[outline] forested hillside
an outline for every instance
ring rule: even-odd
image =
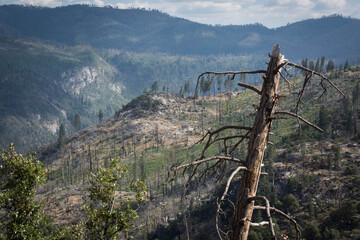
[[[146,52],[182,55],[220,55],[224,54],[245,55],[259,55],[271,49],[274,43],[279,43],[283,48],[284,54],[292,59],[296,59],[308,57],[313,58],[319,56],[342,60],[359,57],[360,49],[357,43],[360,39],[360,23],[358,19],[345,18],[341,16],[332,16],[319,19],[313,19],[299,22],[275,29],[269,29],[259,24],[240,26],[214,26],[196,23],[184,19],[173,17],[156,10],[134,9],[118,9],[110,7],[98,7],[82,5],[75,5],[63,7],[50,8],[10,5],[0,7],[0,34],[11,35],[15,37],[46,40],[57,43],[70,45],[87,44],[99,49],[119,49],[141,53]]]
[[[170,16],[157,10],[104,8],[82,5],[50,8],[14,5],[0,6],[0,46],[1,80],[0,90],[2,94],[0,122],[0,146],[4,149],[9,142],[16,143],[19,151],[24,152],[55,140],[62,123],[67,133],[98,123],[98,112],[102,111],[105,119],[111,116],[124,104],[156,84],[159,90],[169,93],[179,93],[186,82],[190,84],[190,91],[194,91],[196,76],[202,72],[210,70],[215,71],[253,69],[259,69],[266,60],[266,54],[275,42],[280,44],[286,57],[298,60],[306,58],[315,63],[318,57],[324,56],[327,62],[332,59],[335,68],[347,63],[358,64],[360,54],[358,30],[360,25],[359,20],[337,16],[306,20],[275,29],[269,29],[259,24],[240,26],[213,26],[201,24]],[[260,80],[248,75],[246,82],[255,82]],[[80,122],[80,126],[75,127],[75,114]],[[211,91],[219,92],[218,88]]]
[[[360,20],[336,15],[294,23],[275,29],[269,29],[259,24],[240,26],[214,26],[201,24],[170,16],[157,10],[121,9],[80,5],[52,8],[12,5],[0,7],[0,149],[4,149],[0,157],[0,238],[21,239],[27,238],[72,239],[110,239],[218,239],[216,224],[223,230],[228,230],[238,187],[225,181],[247,155],[247,143],[259,105],[262,83],[268,78],[262,70],[269,60],[266,55],[274,43],[280,43],[282,54],[295,62],[282,72],[280,84],[273,98],[280,114],[267,116],[272,128],[266,143],[267,149],[260,165],[261,173],[258,196],[265,196],[272,205],[297,220],[304,240],[360,239],[360,111]],[[275,233],[278,239],[295,239],[296,231],[291,223],[277,216],[272,216],[275,224]],[[197,160],[201,161],[217,154],[236,162],[232,163],[210,160],[205,164],[184,170],[176,167]],[[249,240],[271,239],[268,226],[251,227]],[[229,190],[218,223],[215,219],[218,201],[227,186]],[[250,70],[254,75],[230,72],[226,74],[199,74],[208,71],[229,71]],[[259,223],[270,219],[263,212],[255,211],[252,220]],[[212,132],[217,132],[210,147],[206,142]],[[16,154],[36,149],[38,155]],[[323,129],[322,133],[311,128],[312,122]],[[214,131],[226,125],[237,126],[221,131]],[[283,109],[288,109],[291,115],[281,114]],[[321,74],[332,80],[335,85],[331,85]],[[298,114],[310,121],[305,124]],[[243,175],[237,174],[234,183]]]
[[[67,138],[64,148],[58,149],[55,144],[43,149],[38,157],[51,168],[48,176],[49,182],[40,189],[40,196],[45,197],[56,221],[62,224],[78,221],[85,213],[80,210],[88,181],[87,172],[97,172],[101,166],[108,166],[110,157],[119,157],[122,165],[128,167],[130,175],[121,183],[131,182],[137,178],[145,180],[147,186],[149,202],[140,207],[140,218],[136,224],[143,227],[133,232],[136,239],[142,239],[144,235],[151,239],[170,239],[189,234],[194,238],[216,239],[215,222],[216,200],[222,192],[224,187],[223,182],[215,183],[210,175],[197,187],[196,181],[192,182],[188,192],[190,199],[180,202],[184,184],[188,176],[183,178],[181,174],[177,175],[174,181],[169,182],[168,173],[171,165],[198,159],[205,144],[194,144],[210,129],[214,130],[220,126],[232,124],[251,126],[256,109],[250,105],[257,104],[255,94],[249,91],[239,91],[202,97],[195,101],[178,96],[165,94],[142,95],[125,106],[106,122],[95,127],[87,129]],[[279,209],[294,216],[306,239],[355,239],[359,237],[359,211],[360,197],[357,186],[359,179],[359,110],[360,88],[358,68],[331,72],[340,77],[332,80],[347,95],[346,99],[330,88],[325,96],[317,99],[323,89],[314,82],[307,90],[301,111],[301,115],[324,129],[325,133],[320,133],[306,125],[302,125],[301,135],[296,119],[281,119],[274,122],[271,140],[274,144],[269,146],[264,161],[267,176],[263,176],[259,188],[259,195],[264,195]],[[294,229],[281,218],[275,218],[277,223],[276,232],[280,235],[295,237]],[[270,237],[266,226],[252,229],[250,239],[266,239]],[[281,100],[279,106],[283,109],[293,106],[294,100],[291,96]],[[246,152],[246,145],[242,143],[232,156],[243,159]],[[289,90],[287,83],[282,82],[279,93],[286,94]],[[214,146],[208,150],[209,157],[222,149]],[[291,81],[295,85],[301,84],[302,75]],[[255,221],[261,221],[262,213],[255,212]],[[224,81],[215,81],[218,86],[223,86]]]
[[[24,152],[55,140],[58,135],[60,125],[64,124],[67,134],[95,124],[99,122],[98,115],[101,108],[105,119],[109,118],[127,102],[145,91],[150,90],[152,85],[156,82],[159,91],[164,89],[168,93],[178,93],[186,81],[190,83],[188,91],[193,93],[195,85],[193,76],[197,75],[204,69],[214,69],[257,68],[263,61],[260,57],[252,56],[220,56],[216,57],[206,56],[179,56],[132,53],[120,50],[109,50],[103,51],[95,50],[91,46],[81,45],[73,47],[59,46],[13,38],[3,37],[0,41],[0,79],[1,83],[0,90],[1,94],[0,113],[0,132],[3,136],[0,140],[0,146],[5,149],[9,142],[15,143],[19,151]],[[75,114],[79,114],[80,126],[75,127]],[[256,78],[247,78],[248,82],[256,81]]]
[[[69,133],[94,124],[98,122],[97,117],[99,109],[103,109],[105,117],[112,115],[125,101],[123,80],[116,69],[110,65],[90,47],[83,46],[60,48],[47,44],[3,37],[0,41],[0,132],[0,147],[5,148],[10,142],[17,143],[19,151],[28,151],[38,146],[55,140],[61,123],[65,124]],[[75,114],[79,114],[81,118],[81,125],[76,129],[68,123],[74,123]]]

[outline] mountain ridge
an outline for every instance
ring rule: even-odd
[[[182,18],[174,17],[157,10],[133,9],[120,9],[109,7],[98,7],[86,5],[72,5],[54,8],[38,7],[29,7],[17,5],[5,5],[0,7],[0,34],[12,34],[18,37],[34,38],[52,41],[62,44],[76,45],[85,43],[99,49],[115,48],[128,51],[162,53],[186,55],[237,54],[258,54],[270,50],[274,43],[279,43],[283,48],[285,54],[294,59],[323,56],[330,58],[342,58],[356,57],[360,54],[360,50],[355,43],[360,41],[360,34],[353,30],[360,29],[360,20],[358,19],[334,15],[317,19],[308,19],[277,28],[270,29],[260,24],[216,26],[197,23]]]

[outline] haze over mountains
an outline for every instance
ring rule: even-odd
[[[238,26],[214,26],[197,23],[171,16],[156,10],[103,8],[84,5],[76,5],[54,8],[49,8],[13,5],[0,6],[0,135],[0,147],[5,148],[11,142],[15,142],[19,151],[33,150],[36,146],[55,140],[60,123],[64,123],[69,134],[76,113],[80,114],[82,128],[98,123],[97,112],[102,109],[106,118],[111,116],[127,102],[157,81],[159,89],[168,89],[167,91],[177,93],[188,79],[193,90],[198,73],[211,70],[215,71],[265,68],[264,63],[274,43],[279,43],[286,58],[296,61],[306,57],[314,60],[322,56],[334,60],[336,65],[343,64],[346,59],[357,64],[360,54],[360,20],[335,16],[306,20],[275,29],[270,29],[258,24]],[[257,80],[248,77],[248,82]]]
[[[238,54],[242,55],[255,54],[263,54],[271,49],[274,43],[279,43],[287,57],[299,59],[306,57],[315,58],[319,56],[325,56],[329,58],[342,58],[357,57],[360,51],[360,47],[358,43],[360,39],[360,20],[335,16],[306,20],[275,29],[269,29],[259,24],[240,26],[213,26],[201,24],[175,17],[155,10],[149,11],[142,9],[118,9],[107,7],[103,8],[81,5],[75,5],[55,8],[29,7],[11,5],[0,7],[0,34],[11,34],[17,37],[47,40],[70,45],[81,44],[89,44],[95,48],[104,49],[111,48],[137,52],[159,52],[171,54],[189,55]]]

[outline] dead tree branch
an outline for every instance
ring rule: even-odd
[[[218,234],[219,238],[222,240],[222,238],[221,233],[225,234],[224,233],[219,227],[219,216],[221,212],[222,214],[221,205],[222,203],[225,199],[228,194],[228,191],[231,183],[234,177],[239,171],[243,170],[247,170],[247,168],[242,166],[239,166],[232,172],[227,181],[225,189],[220,199],[217,203],[216,221],[216,227]]]
[[[253,201],[258,200],[264,201],[266,205],[266,211],[267,217],[269,221],[269,226],[272,238],[272,239],[276,240],[276,237],[274,228],[271,215],[270,212],[270,205],[269,201],[266,197],[262,196],[255,196],[253,197],[248,198],[248,199],[249,202]]]
[[[291,87],[295,88],[295,86],[283,75],[280,71],[280,75],[285,81],[286,82],[287,82],[289,89],[291,92]]]
[[[250,223],[251,228],[252,227],[255,227],[269,225],[269,222],[267,221],[263,221],[259,223]]]
[[[277,111],[273,114],[283,114],[291,116],[296,118],[300,120],[310,126],[321,132],[323,132],[323,129],[322,129],[314,124],[310,122],[302,117],[294,113],[289,112],[285,111]]]
[[[296,68],[300,69],[306,72],[311,73],[311,75],[316,75],[325,80],[333,87],[344,97],[346,97],[344,93],[342,93],[342,92],[337,86],[332,83],[333,82],[324,76],[324,75],[307,68],[304,67],[300,65],[290,62],[286,62],[285,61],[284,66],[287,65],[292,66]]]
[[[291,222],[292,222],[294,226],[297,233],[297,238],[295,239],[300,240],[301,238],[301,232],[299,227],[297,223],[292,217],[287,214],[286,214],[280,210],[274,207],[270,207],[269,210],[274,212],[282,216],[287,219]],[[268,209],[264,206],[254,206],[254,210],[266,210]]]
[[[193,162],[180,165],[174,165],[170,168],[176,176],[176,170],[183,169],[183,177],[187,171],[189,175],[185,189],[197,173],[204,179],[208,171],[212,171],[213,175],[218,175],[220,180],[225,175],[230,161],[238,164],[227,180],[223,195],[217,201],[216,224],[217,232],[221,240],[225,234],[230,240],[247,240],[250,225],[255,226],[269,225],[272,239],[276,239],[271,212],[272,211],[281,215],[293,223],[297,232],[297,239],[299,240],[301,235],[299,228],[295,220],[288,215],[277,209],[270,206],[269,201],[264,197],[256,196],[259,180],[262,173],[263,160],[264,154],[267,144],[270,144],[269,137],[272,125],[272,120],[281,119],[285,117],[275,115],[282,114],[295,117],[300,126],[301,121],[321,132],[324,131],[320,128],[299,115],[300,104],[303,103],[302,99],[309,84],[314,76],[320,77],[320,84],[323,90],[323,95],[326,91],[325,80],[343,96],[346,96],[327,78],[321,74],[285,60],[283,55],[280,53],[280,46],[275,44],[266,70],[248,71],[204,72],[198,76],[195,90],[195,94],[197,93],[199,86],[200,79],[205,75],[211,76],[209,85],[213,83],[215,75],[230,75],[230,80],[234,80],[237,74],[261,74],[264,81],[261,90],[254,86],[243,83],[238,83],[239,87],[244,87],[253,91],[261,96],[259,104],[256,105],[256,116],[252,127],[234,126],[225,126],[213,131],[208,131],[196,144],[204,142],[204,146],[200,157]],[[287,66],[303,70],[306,74],[303,84],[297,93],[297,101],[295,109],[295,113],[284,111],[276,111],[279,99],[286,96],[280,96],[278,92],[279,80],[281,76],[290,87],[295,87],[286,77],[290,75],[285,68]],[[229,231],[225,232],[219,228],[220,214],[226,215],[222,208],[225,200],[230,202],[234,209],[231,220],[229,223]],[[235,204],[228,199],[230,185],[236,174],[241,170],[245,170],[238,182],[238,189]],[[248,139],[246,161],[228,156],[246,139]],[[265,210],[268,220],[260,223],[251,223],[252,215],[254,209]],[[217,142],[222,143],[224,148],[215,157],[205,157],[207,150]],[[264,201],[265,206],[253,206],[256,200]],[[226,134],[228,130],[238,130],[236,133]],[[206,164],[205,170],[198,167],[202,164]],[[235,145],[230,139],[236,139]],[[283,67],[286,75],[281,73]]]
[[[267,72],[263,70],[258,70],[256,71],[232,71],[220,72],[216,72],[210,71],[201,73],[198,77],[195,90],[195,93],[197,93],[198,89],[199,81],[200,83],[200,78],[205,75],[215,75],[213,76],[220,75],[233,75],[233,80],[235,77],[235,75],[244,74],[263,74]],[[210,83],[208,84],[211,85],[214,79],[212,78]],[[196,99],[196,96],[194,96],[194,99]]]
[[[261,95],[261,90],[257,88],[254,86],[247,84],[239,82],[238,83],[237,82],[238,86],[246,88],[254,91],[258,94]]]
[[[228,154],[226,141],[235,136],[232,136],[225,138],[220,139],[216,137],[215,138],[213,141],[213,137],[214,135],[218,136],[218,134],[228,129],[244,130],[248,130],[250,132],[252,128],[240,126],[225,126],[213,131],[208,131],[207,133],[198,143],[202,141],[208,136],[208,139],[205,146],[202,151],[200,159],[201,158],[205,158],[205,153],[208,148],[214,143],[217,141],[222,140],[223,140],[225,149],[225,153],[226,157]],[[248,138],[248,134],[244,135],[237,135],[237,138],[241,138],[240,141],[246,138]]]
[[[230,161],[242,164],[245,164],[245,161],[236,158],[224,156],[216,156],[212,157],[199,160],[185,164],[177,166],[173,166],[171,167],[171,171],[175,171],[183,168],[187,168],[190,167],[214,160],[226,161]]]

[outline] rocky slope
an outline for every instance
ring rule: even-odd
[[[41,150],[39,157],[50,169],[49,182],[39,189],[39,198],[47,199],[49,211],[57,223],[62,224],[79,221],[84,216],[81,207],[85,200],[89,171],[96,172],[99,166],[106,166],[109,158],[119,157],[123,165],[129,167],[129,175],[124,183],[129,182],[138,177],[144,178],[148,187],[150,202],[142,206],[140,210],[141,217],[137,224],[144,227],[136,230],[138,240],[146,235],[152,239],[171,239],[179,236],[186,237],[186,227],[194,238],[216,239],[216,231],[203,232],[198,228],[214,226],[214,204],[221,191],[221,186],[214,192],[215,183],[209,178],[197,189],[195,184],[191,184],[189,203],[191,207],[187,208],[184,202],[180,202],[184,180],[180,175],[172,184],[167,181],[169,167],[175,163],[196,159],[199,155],[203,145],[194,145],[203,135],[206,129],[213,129],[224,124],[236,123],[248,125],[255,108],[248,105],[257,103],[255,95],[248,91],[230,94],[226,93],[220,95],[201,98],[196,101],[166,94],[140,96],[122,108],[109,120],[95,127],[86,129],[69,137],[64,148],[58,149],[55,144]],[[308,225],[315,226],[326,236],[325,232],[330,230],[347,238],[356,239],[358,226],[356,220],[360,213],[356,210],[360,200],[360,193],[357,189],[359,178],[360,158],[359,143],[355,134],[348,131],[343,118],[344,100],[330,88],[327,97],[320,100],[310,100],[322,89],[313,83],[307,95],[302,115],[318,123],[319,113],[321,106],[327,106],[329,121],[325,135],[321,135],[303,126],[300,139],[296,119],[274,123],[272,141],[276,144],[269,148],[264,160],[265,170],[270,175],[263,178],[259,187],[259,194],[267,196],[275,206],[292,214],[300,224],[304,234],[309,233]],[[351,94],[358,80],[357,73],[346,73],[342,79],[334,81],[346,93]],[[345,229],[342,222],[336,222],[338,204],[351,205],[355,212],[348,213],[349,217],[341,220],[352,224]],[[292,237],[293,233],[280,217],[278,233]],[[284,98],[279,105],[283,109],[289,108],[294,102],[292,98]],[[287,202],[290,194],[296,197],[298,205],[290,208]],[[267,236],[266,228],[253,229],[253,234]],[[288,85],[280,85],[280,91],[285,94],[289,92]],[[140,170],[142,164],[146,170],[144,177]],[[243,156],[244,150],[239,149],[237,156]],[[215,148],[208,150],[214,154],[220,149]],[[186,213],[187,228],[183,218]],[[299,78],[292,83],[300,84]]]
[[[24,152],[55,140],[57,136],[57,132],[61,123],[65,124],[68,131],[72,131],[75,113],[80,114],[82,127],[92,125],[98,121],[97,112],[102,108],[106,118],[114,113],[125,100],[124,93],[125,87],[116,69],[111,66],[90,47],[82,46],[71,48],[60,47],[17,39],[2,37],[0,41],[0,135],[0,147],[5,149],[10,142],[15,143],[19,151]]]

